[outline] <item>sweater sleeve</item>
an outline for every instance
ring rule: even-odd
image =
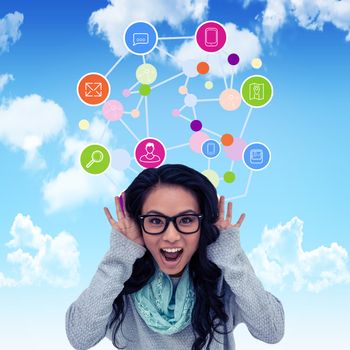
[[[215,242],[208,246],[207,254],[209,259],[217,265],[223,271],[224,279],[234,294],[234,298],[230,298],[229,312],[234,313],[235,323],[244,322],[247,326],[250,333],[256,338],[267,343],[276,343],[280,341],[284,334],[284,311],[281,302],[275,297],[264,289],[261,283],[257,277],[245,253],[241,247],[240,242],[239,228],[232,227],[221,231],[219,237]]]
[[[145,254],[146,248],[136,243],[129,239],[121,233],[113,229],[110,238],[110,247],[97,269],[88,288],[86,288],[78,298],[68,309],[66,313],[66,333],[70,343],[75,349],[82,350],[88,349],[97,344],[106,334],[107,326],[113,307],[112,307],[114,299],[119,295],[124,286],[124,282],[130,278],[134,262]]]

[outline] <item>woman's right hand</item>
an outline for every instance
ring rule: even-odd
[[[107,218],[112,227],[123,234],[128,238],[141,246],[145,246],[144,240],[139,226],[137,224],[133,218],[131,218],[124,207],[124,214],[120,204],[120,197],[116,195],[115,199],[116,213],[118,220],[119,221],[115,221],[107,207],[104,207],[104,211]],[[123,203],[125,203],[125,195],[123,191],[122,195]]]

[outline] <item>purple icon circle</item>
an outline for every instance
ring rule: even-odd
[[[197,29],[195,35],[195,39],[197,44],[200,48],[206,52],[211,53],[216,52],[222,49],[226,42],[227,35],[225,29],[221,23],[214,21],[208,21],[201,24]]]
[[[229,55],[228,58],[228,63],[231,65],[237,65],[239,63],[240,59],[238,55],[234,53],[233,53]]]
[[[190,125],[191,129],[196,132],[201,130],[202,128],[202,124],[200,120],[193,120]]]

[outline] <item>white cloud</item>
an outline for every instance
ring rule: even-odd
[[[21,33],[19,29],[22,23],[24,18],[23,14],[16,11],[16,12],[5,15],[5,17],[0,19],[0,54],[9,50],[9,46],[19,40]]]
[[[324,289],[333,285],[344,283],[350,283],[350,275],[347,265],[348,254],[345,248],[336,243],[332,243],[329,247],[321,246],[315,249],[308,251],[304,251],[303,246],[303,223],[299,218],[295,217],[287,223],[283,225],[280,224],[276,227],[272,229],[264,228],[261,243],[248,255],[258,276],[267,284],[271,286],[275,285],[284,288],[288,285],[289,281],[293,280],[293,290],[298,291],[305,289],[311,292],[319,292]]]
[[[126,0],[109,0],[109,4],[104,8],[92,13],[89,20],[89,24],[91,33],[100,34],[109,41],[110,46],[115,54],[119,56],[127,53],[123,43],[123,37],[124,31],[129,24],[134,21],[141,20],[149,21],[153,24],[159,23],[164,21],[173,27],[180,27],[182,22],[189,19],[200,21],[205,15],[208,5],[208,0],[180,0],[168,1],[158,0],[148,1]]]
[[[227,38],[226,43],[222,50],[224,53],[209,54],[198,48],[198,47],[194,40],[188,41],[182,44],[178,50],[174,54],[177,62],[182,68],[186,61],[193,60],[197,62],[204,60],[210,65],[210,73],[212,76],[221,77],[229,75],[237,72],[237,69],[240,71],[244,70],[250,63],[252,59],[260,56],[261,52],[261,46],[258,37],[253,33],[246,29],[239,30],[236,25],[232,23],[228,23],[224,25],[226,30]],[[227,57],[229,53],[234,53],[238,54],[240,58],[240,62],[237,66],[238,68],[233,68],[227,61]]]
[[[6,101],[0,108],[0,141],[15,149],[22,149],[26,154],[26,161],[25,165],[29,167],[36,167],[40,168],[45,166],[45,162],[41,157],[39,153],[39,148],[46,142],[61,132],[66,124],[66,120],[64,112],[60,106],[51,100],[45,100],[39,95],[35,94],[23,97],[19,97],[13,100]]]
[[[95,117],[91,123],[86,139],[82,139],[78,137],[67,137],[64,142],[64,150],[62,154],[62,161],[65,163],[73,163],[70,167],[60,172],[53,178],[45,182],[42,189],[44,198],[47,204],[46,209],[49,214],[61,210],[68,210],[89,201],[107,200],[115,195],[125,187],[128,181],[124,173],[110,168],[106,172],[107,177],[103,175],[93,176],[85,172],[80,165],[80,155],[82,150],[89,144],[95,142],[100,143],[103,134],[103,145],[110,149],[109,143],[112,139],[112,132],[101,119]]]
[[[7,261],[18,266],[19,277],[15,279],[7,277],[0,271],[0,287],[3,286],[11,287],[15,286],[36,285],[43,283],[55,286],[67,288],[76,285],[79,280],[78,268],[79,266],[79,252],[77,248],[77,243],[74,237],[67,232],[63,231],[54,237],[43,233],[41,228],[34,225],[29,215],[25,216],[19,212],[15,218],[10,231],[12,238],[6,245],[15,250],[7,254]]]
[[[0,92],[2,91],[7,83],[14,80],[14,79],[13,75],[9,74],[1,74],[0,77]]]
[[[345,40],[350,41],[350,1],[326,0],[266,0],[266,7],[263,13],[263,30],[266,38],[270,41],[272,41],[274,35],[283,25],[289,16],[295,20],[303,28],[311,30],[323,30],[324,25],[327,23],[331,23],[337,28],[346,32],[347,32]],[[243,4],[246,6],[253,1],[245,0]]]

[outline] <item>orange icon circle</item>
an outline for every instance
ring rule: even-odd
[[[209,67],[208,63],[204,62],[199,62],[197,66],[197,70],[199,74],[207,74],[209,71]]]
[[[229,146],[233,144],[234,142],[234,137],[230,134],[224,134],[223,136],[222,134],[221,141],[224,146]]]
[[[101,104],[105,102],[108,98],[110,94],[110,86],[109,82],[106,77],[96,72],[92,72],[85,75],[80,79],[77,85],[77,92],[78,96],[82,102],[88,105],[92,106],[96,106]]]

